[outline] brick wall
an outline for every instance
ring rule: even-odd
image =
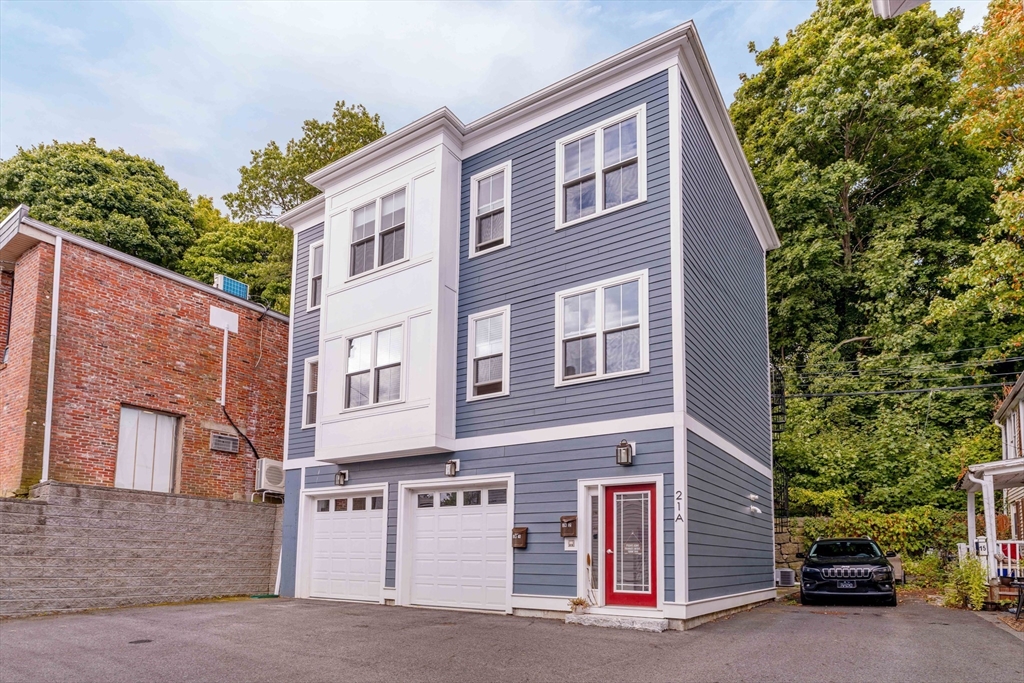
[[[52,288],[54,250],[51,245],[40,243],[21,256],[15,269],[12,315],[9,322],[11,334],[7,365],[0,363],[0,497],[27,492],[29,486],[39,481],[42,463],[50,323],[50,300]]]
[[[0,617],[191,600],[224,596],[272,592],[276,578],[282,506],[57,483],[35,485],[32,499],[0,499]]]
[[[282,458],[287,362],[287,324],[253,310],[66,241],[63,245],[50,473],[50,479],[65,482],[113,486],[121,404],[181,416],[177,492],[223,498],[247,498],[254,486],[254,457],[243,439],[237,455],[209,449],[210,425],[228,425],[219,405],[223,331],[209,326],[210,305],[239,314],[239,332],[229,336],[227,410],[254,443],[261,457]]]

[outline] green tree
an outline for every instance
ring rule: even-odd
[[[268,221],[233,222],[216,208],[209,197],[199,196],[195,206],[196,221],[203,233],[185,253],[180,263],[180,269],[183,274],[203,282],[212,283],[215,274],[223,274],[248,284],[251,298],[285,314],[289,313],[290,281],[293,236],[290,230]]]
[[[972,261],[949,274],[950,298],[940,298],[932,303],[932,316],[943,328],[983,330],[990,337],[1005,340],[1001,349],[992,350],[993,355],[1024,346],[1024,8],[1017,0],[992,0],[980,34],[968,50],[959,84],[959,98],[967,114],[958,126],[970,142],[993,153],[1001,164],[995,183],[995,211],[1000,219],[986,233],[982,242],[972,252]]]
[[[190,195],[165,173],[164,168],[151,160],[126,153],[123,149],[104,150],[91,138],[88,142],[43,144],[27,149],[19,147],[16,154],[0,162],[0,207],[9,210],[20,203],[28,204],[31,216],[92,240],[165,267],[175,268],[182,255],[197,237]]]
[[[318,194],[318,190],[304,181],[305,176],[383,136],[385,131],[379,115],[371,114],[361,105],[346,106],[344,101],[336,102],[331,120],[324,123],[312,118],[302,124],[302,136],[287,143],[283,151],[273,140],[261,150],[252,150],[250,165],[239,168],[241,177],[237,191],[226,194],[223,198],[233,217],[239,220],[270,220]]]
[[[961,114],[951,103],[968,38],[958,30],[959,10],[941,17],[922,7],[890,21],[874,18],[868,0],[821,0],[809,19],[762,51],[753,50],[761,72],[743,79],[731,109],[732,118],[784,246],[769,256],[769,299],[772,344],[776,355],[800,355],[817,343],[859,342],[845,351],[852,354],[865,340],[909,349],[926,341],[922,320],[945,275],[965,262],[980,230],[991,218],[992,161],[950,130]]]

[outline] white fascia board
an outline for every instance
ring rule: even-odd
[[[265,309],[263,305],[236,297],[212,286],[197,281],[175,272],[58,228],[38,220],[26,217],[22,221],[22,225],[34,228],[54,237],[60,237],[65,241],[173,281],[237,305],[253,310],[284,323],[289,323],[289,317],[273,310]]]
[[[279,224],[290,229],[297,233],[320,224],[324,219],[325,197],[322,193],[284,213],[275,221]]]
[[[1018,402],[1024,392],[1024,373],[1022,373],[1013,386],[1010,392],[1003,400],[995,412],[994,418],[996,423],[1000,423]]]
[[[708,128],[716,148],[762,247],[766,251],[779,248],[780,242],[731,120],[698,35],[694,29],[691,40],[687,40],[680,50],[680,66],[690,92]]]

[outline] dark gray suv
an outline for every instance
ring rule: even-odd
[[[819,601],[840,598],[880,599],[885,605],[897,606],[893,568],[887,557],[895,557],[895,553],[884,554],[875,542],[868,538],[836,538],[832,539],[818,539],[806,554],[801,553],[796,556],[804,559],[800,580],[800,595],[802,604],[812,604]]]

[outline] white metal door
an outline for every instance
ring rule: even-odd
[[[314,501],[312,558],[310,582],[310,597],[378,601],[381,593],[382,545],[385,522],[383,495],[358,495],[338,496]]]
[[[509,537],[506,488],[482,488],[412,493],[413,508],[411,600],[413,604],[503,611],[506,607],[506,580]]]
[[[150,491],[171,492],[173,484],[174,455],[176,450],[177,417],[140,409],[121,406],[117,459],[115,471],[115,487]]]

